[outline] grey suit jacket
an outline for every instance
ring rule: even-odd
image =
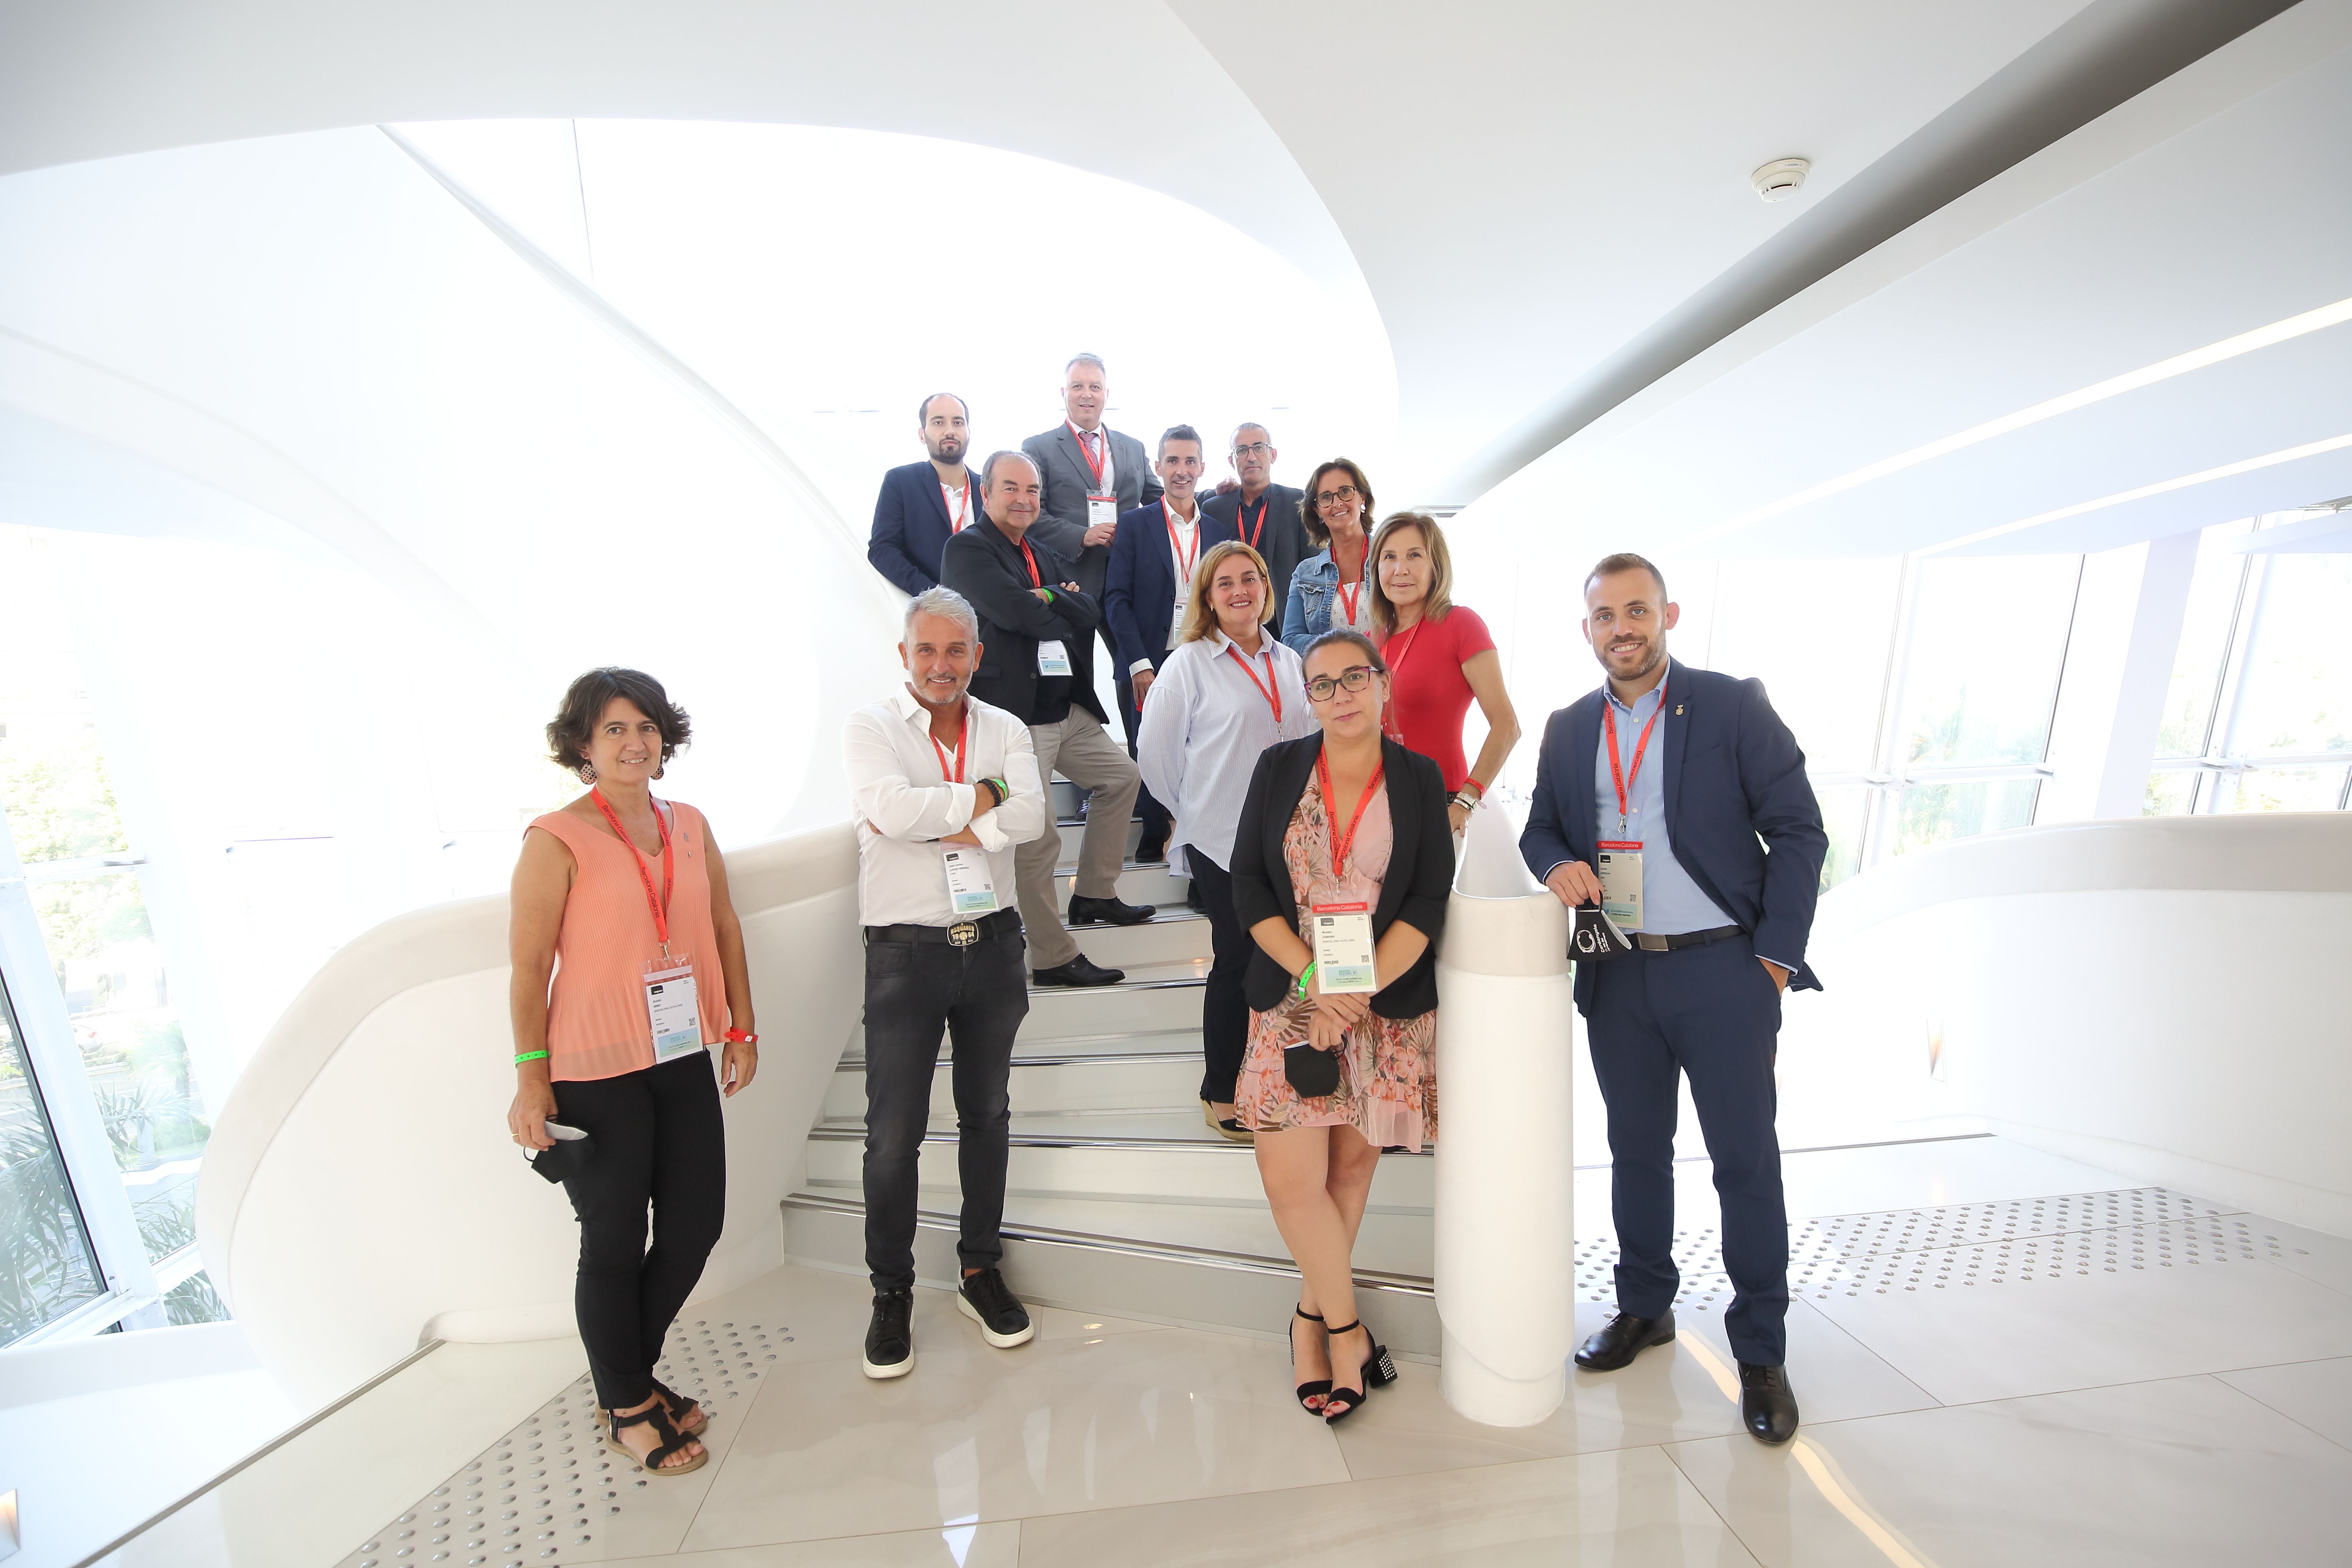
[[[1024,440],[1022,449],[1039,464],[1044,482],[1043,509],[1031,532],[1064,558],[1076,563],[1076,581],[1085,592],[1098,600],[1103,593],[1109,553],[1109,545],[1085,546],[1082,540],[1087,528],[1087,498],[1095,484],[1084,453],[1065,422]],[[1151,470],[1149,452],[1138,438],[1108,429],[1113,486],[1121,513],[1159,500],[1163,489]]]

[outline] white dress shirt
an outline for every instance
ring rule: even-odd
[[[1273,742],[1313,734],[1320,728],[1307,701],[1300,657],[1269,632],[1261,633],[1261,650],[1245,673],[1237,647],[1213,627],[1205,637],[1181,645],[1164,664],[1145,701],[1138,736],[1138,759],[1146,784],[1173,816],[1169,864],[1190,872],[1181,852],[1192,847],[1229,870],[1240,813],[1259,756]],[[1278,721],[1264,690],[1270,679],[1283,709]]]
[[[966,484],[961,487],[951,487],[944,480],[940,481],[943,507],[950,522],[951,534],[960,531],[976,520],[980,514],[970,494],[970,479],[968,475]]]
[[[845,764],[858,842],[861,925],[919,924],[942,927],[954,922],[940,839],[970,826],[980,841],[1001,909],[1015,908],[1013,846],[1051,829],[1045,794],[1027,727],[1003,710],[968,697],[961,784],[948,781],[930,736],[930,714],[903,685],[889,698],[852,713],[845,730]],[[984,776],[1000,779],[1011,792],[1004,804],[973,819],[973,785]],[[956,749],[948,747],[949,768],[956,766]]]

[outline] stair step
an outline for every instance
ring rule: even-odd
[[[1115,884],[1116,893],[1123,901],[1156,906],[1185,907],[1190,889],[1190,879],[1171,876],[1165,862],[1138,865],[1130,861],[1123,866]],[[1075,864],[1065,864],[1057,868],[1055,886],[1057,907],[1066,910],[1074,888]]]
[[[1283,1253],[1264,1206],[1133,1203],[1008,1197],[1003,1235],[1007,1279],[1024,1300],[1082,1311],[1276,1336],[1284,1332],[1300,1285],[1297,1268]],[[1371,1247],[1360,1245],[1357,1283],[1360,1313],[1395,1353],[1433,1358],[1439,1351],[1438,1322],[1428,1269],[1388,1272],[1365,1266]],[[782,1199],[786,1253],[799,1262],[862,1273],[864,1205],[856,1194],[813,1186]],[[920,1200],[915,1250],[919,1277],[950,1287],[958,1274],[953,1194],[926,1191]],[[1367,1237],[1381,1230],[1406,1239],[1427,1231],[1427,1217],[1367,1214]]]
[[[1079,858],[1086,824],[1073,818],[1066,817],[1057,823],[1062,843],[1058,864],[1065,866],[1075,865]],[[1139,820],[1130,820],[1122,853],[1125,859],[1132,863],[1135,851],[1141,839],[1142,826]]]
[[[1068,927],[1069,932],[1090,960],[1106,967],[1127,968],[1194,960],[1206,963],[1213,956],[1213,928],[1205,916],[1188,910],[1181,901],[1157,907],[1152,920],[1130,925],[1091,924]]]
[[[1126,967],[1127,980],[1118,985],[1088,988],[1030,987],[1030,1008],[1016,1037],[1016,1044],[1028,1044],[1067,1037],[1096,1037],[1129,1031],[1161,1029],[1189,1024],[1197,1026],[1201,1013],[1201,996],[1208,964],[1202,959],[1169,963]]]
[[[1012,1062],[1011,1100],[1023,1113],[1055,1113],[1156,1110],[1181,1104],[1197,1093],[1203,1061],[1195,1031],[1191,1048],[1129,1052],[1016,1053]],[[823,1117],[859,1121],[866,1110],[866,1076],[863,1061],[845,1061],[835,1073],[823,1101]],[[952,1062],[943,1058],[933,1072],[929,1115],[936,1120],[953,1119]]]

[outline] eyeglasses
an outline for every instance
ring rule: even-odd
[[[1342,487],[1333,491],[1318,493],[1315,498],[1318,508],[1328,508],[1358,500],[1360,494],[1358,489],[1351,485]]]
[[[1236,457],[1254,457],[1262,458],[1271,456],[1274,450],[1270,444],[1262,441],[1245,445],[1237,446],[1233,448],[1233,455]]]
[[[1358,665],[1346,668],[1339,677],[1317,677],[1306,683],[1310,700],[1317,702],[1328,702],[1340,688],[1351,691],[1360,691],[1366,689],[1375,672],[1370,666]]]

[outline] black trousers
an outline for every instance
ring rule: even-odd
[[[563,1183],[581,1226],[581,1249],[575,1288],[575,1312],[600,1402],[607,1409],[628,1408],[651,1396],[650,1380],[668,1329],[697,1281],[721,1232],[725,1209],[726,1164],[723,1117],[712,1059],[698,1050],[645,1069],[608,1079],[552,1083],[560,1121],[588,1132],[597,1145],[587,1165]],[[652,1246],[646,1247],[650,1205]]]
[[[1112,650],[1117,698],[1119,705],[1129,757],[1138,755],[1137,741],[1139,731],[1139,713],[1135,700],[1131,676],[1124,667],[1124,661],[1114,644]],[[1139,788],[1136,809],[1143,826],[1143,840],[1147,845],[1155,838],[1165,839],[1172,825],[1172,814],[1153,796],[1148,786]],[[1164,653],[1153,661],[1155,669],[1169,657]]]
[[[919,1163],[943,1029],[952,1039],[951,1082],[958,1120],[958,1163],[962,1201],[959,1257],[966,1269],[999,1267],[1009,1127],[1009,1064],[1014,1036],[1029,1007],[1025,942],[1017,931],[960,948],[945,943],[869,942],[866,949],[866,1138],[863,1166],[866,1260],[875,1290],[912,1288],[916,1278],[912,1247],[919,1187]]]
[[[1234,906],[1231,874],[1194,847],[1185,850],[1189,868],[1213,929],[1213,963],[1205,983],[1202,1005],[1203,1075],[1199,1097],[1205,1101],[1227,1104],[1234,1100],[1238,1074],[1244,1059],[1249,1011],[1244,992],[1244,980],[1255,942],[1240,923]]]
[[[1669,952],[1633,952],[1598,967],[1587,1021],[1592,1060],[1606,1106],[1612,1165],[1612,1208],[1622,1250],[1615,1280],[1619,1310],[1645,1318],[1660,1317],[1672,1305],[1680,1281],[1671,1253],[1675,1232],[1673,1163],[1679,1076],[1686,1075],[1710,1159],[1721,1213],[1724,1263],[1735,1293],[1723,1322],[1737,1359],[1763,1366],[1783,1363],[1789,1239],[1776,1130],[1777,1090],[1773,1074],[1781,998],[1746,936]]]

